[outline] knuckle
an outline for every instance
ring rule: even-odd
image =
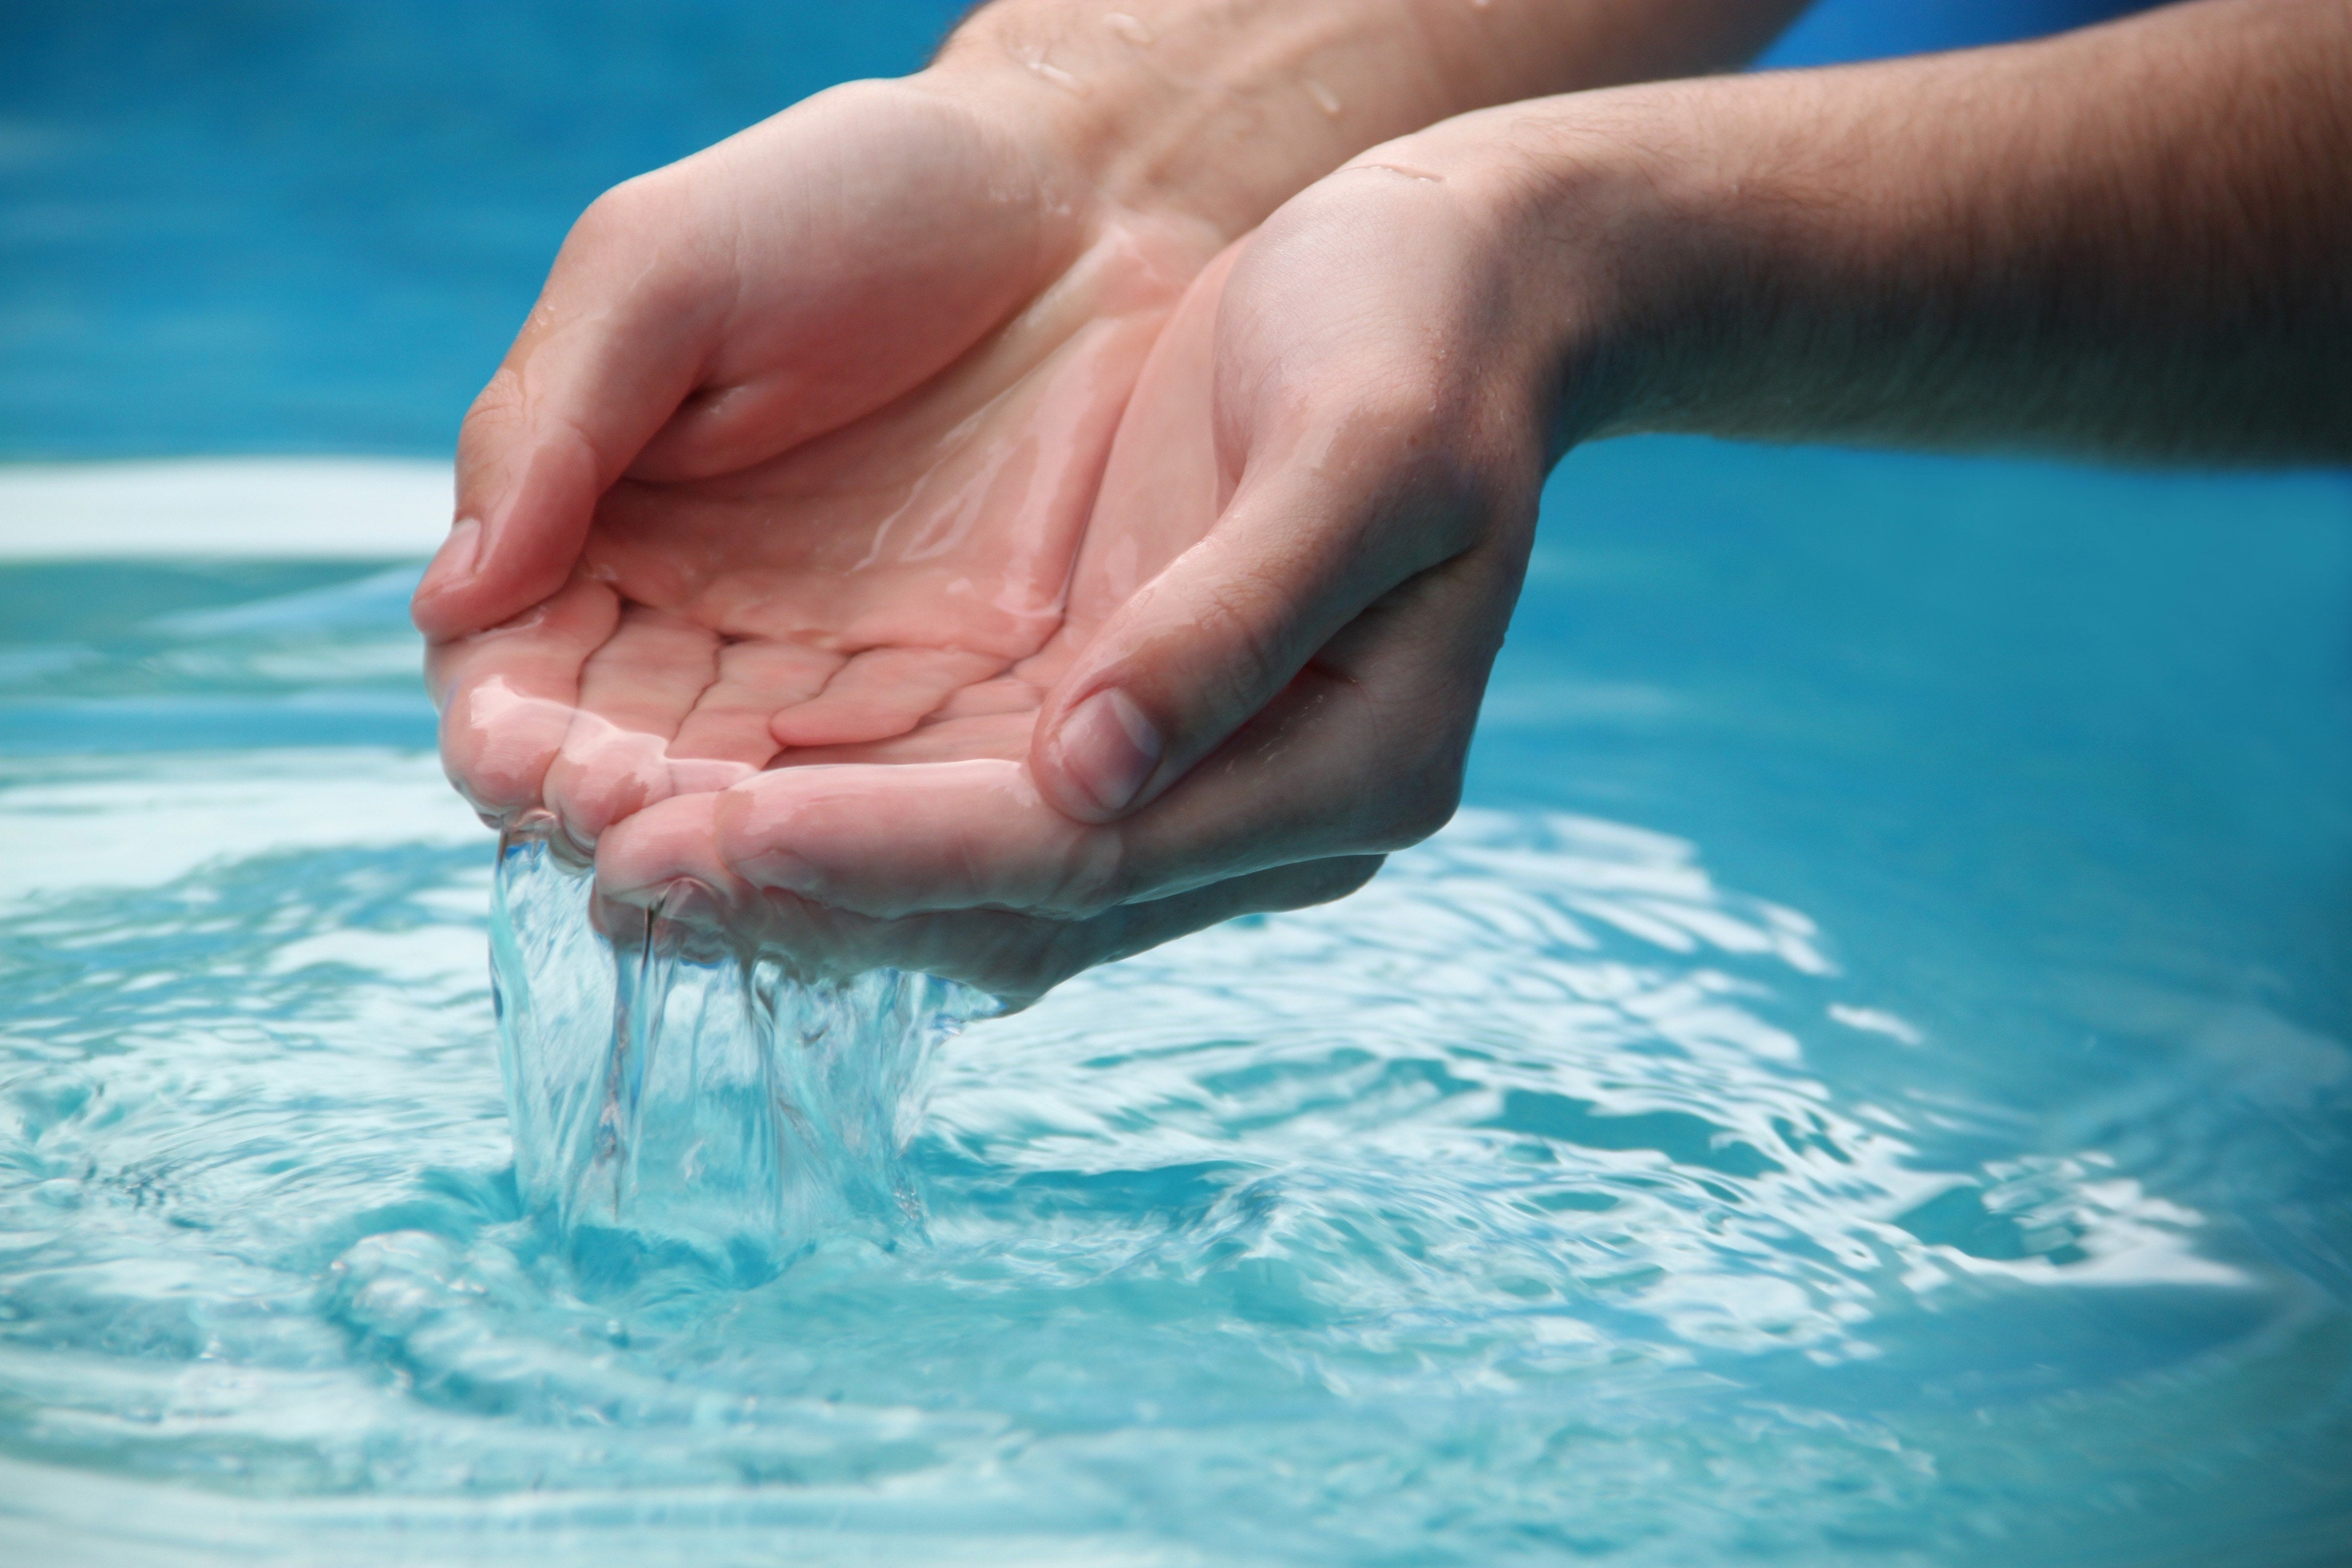
[[[1314,902],[1328,903],[1351,895],[1370,883],[1385,863],[1385,856],[1373,855],[1349,858],[1327,863],[1328,870],[1314,890]]]
[[[593,200],[573,225],[571,237],[587,244],[637,235],[660,198],[656,174],[639,175],[610,187]]]
[[[1297,909],[1329,903],[1352,895],[1370,882],[1385,862],[1385,856],[1376,854],[1343,857],[1310,863],[1301,868],[1305,879],[1285,901],[1285,907]]]
[[[515,441],[530,422],[522,393],[522,376],[511,367],[502,367],[477,395],[457,431],[457,485],[460,510],[479,489],[492,481]]]
[[[1204,674],[1203,687],[1213,710],[1223,714],[1253,712],[1286,675],[1280,658],[1282,614],[1279,593],[1260,578],[1239,576],[1209,585],[1197,607],[1196,626],[1223,654]]]
[[[470,476],[475,468],[499,454],[527,422],[526,396],[520,372],[512,365],[502,365],[473,400],[461,423],[457,443],[457,466],[461,479]]]
[[[1464,759],[1454,747],[1434,748],[1400,773],[1381,811],[1378,827],[1372,837],[1373,847],[1384,851],[1404,848],[1428,838],[1444,827],[1458,811],[1463,789]]]
[[[667,168],[641,175],[604,191],[582,212],[567,235],[533,320],[545,327],[579,313],[591,300],[598,310],[624,301],[640,309],[674,309],[694,304],[719,226],[697,202],[691,188]]]
[[[1410,571],[1428,567],[1472,549],[1497,529],[1531,514],[1541,479],[1540,445],[1517,428],[1482,389],[1450,384],[1452,379],[1423,367],[1406,365],[1378,373],[1379,389],[1355,401],[1335,428],[1332,446],[1365,496],[1360,524],[1362,543],[1401,557],[1400,565]]]
[[[524,402],[523,379],[519,369],[511,364],[504,364],[496,371],[468,407],[464,426],[469,430],[480,423],[494,423],[520,414]]]
[[[1045,902],[1050,914],[1064,920],[1091,920],[1130,901],[1136,891],[1133,864],[1121,836],[1110,828],[1091,828],[1080,834],[1067,852]]]

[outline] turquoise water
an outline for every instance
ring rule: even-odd
[[[235,562],[0,564],[0,1543],[23,1563],[2086,1564],[2332,1564],[2352,1530],[2352,487],[2341,479],[2172,479],[1655,441],[1580,453],[1554,481],[1537,564],[1484,718],[1464,817],[1341,904],[1225,926],[1079,978],[1029,1010],[913,1047],[863,1220],[779,1214],[772,1255],[625,1247],[518,1169],[486,973],[495,848],[438,779],[401,604],[413,565]]]
[[[1341,905],[1227,926],[1078,979],[1029,1011],[951,1032],[923,1020],[984,1005],[915,984],[740,1002],[724,969],[688,965],[661,994],[727,1050],[614,1055],[617,964],[584,936],[577,887],[511,853],[503,940],[566,953],[530,1010],[509,994],[505,1079],[488,978],[497,852],[437,777],[399,561],[0,562],[0,1563],[467,1563],[1722,1564],[2320,1568],[2352,1556],[2352,480],[2185,479],[1643,441],[1578,454],[1550,488],[1543,544],[1482,723],[1464,817]],[[0,454],[36,458],[278,450],[440,455],[573,215],[598,190],[848,75],[908,68],[961,5],[419,0],[133,3],[0,11]],[[1775,57],[1784,62],[1972,41],[2114,12],[2116,0],[1828,0]],[[806,1117],[762,1123],[739,1087],[772,1070]]]
[[[764,1284],[821,1247],[857,1239],[891,1250],[925,1239],[924,1183],[906,1154],[922,1129],[929,1076],[940,1045],[970,1021],[1003,1011],[996,998],[934,976],[885,969],[821,966],[810,942],[742,952],[662,913],[598,903],[588,874],[556,852],[541,813],[502,835],[491,903],[491,974],[520,1203],[562,1239],[570,1266],[586,1277],[614,1279],[677,1268],[717,1286]]]

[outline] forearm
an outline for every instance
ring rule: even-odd
[[[2352,454],[2352,6],[2340,0],[2205,0],[2043,43],[1830,71],[1773,75],[1553,100],[1507,130],[1526,209],[1565,255],[1591,256],[1595,232],[1615,251],[1593,267],[1559,268],[1541,304],[1560,347],[1563,437],[1643,428],[1970,447],[2032,447],[2155,460],[2342,460]],[[1594,279],[1611,322],[1595,339]]]
[[[1808,0],[995,0],[958,31],[927,76],[956,91],[973,91],[1050,119],[1108,202],[1188,207],[1230,238],[1247,231],[1286,198],[1363,149],[1471,110],[1565,91],[1729,68],[1747,61],[1806,5]]]

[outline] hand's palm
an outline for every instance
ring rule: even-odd
[[[435,660],[451,774],[487,814],[504,818],[544,803],[584,846],[617,819],[672,794],[719,787],[760,768],[808,762],[1017,755],[1051,668],[1066,658],[1066,595],[1107,448],[1150,340],[1201,258],[1198,243],[1129,225],[1098,232],[1061,275],[1035,286],[1035,237],[1003,220],[1002,190],[972,188],[966,152],[920,113],[897,127],[898,162],[952,170],[858,208],[746,198],[755,169],[791,116],[702,156],[720,163],[635,205],[670,206],[687,233],[649,264],[678,273],[656,291],[673,321],[637,327],[643,354],[697,362],[691,384],[660,391],[656,430],[604,466],[628,469],[596,502],[593,526],[565,563],[569,584],[515,623],[438,647]],[[641,221],[559,268],[541,312],[467,425],[476,468],[517,466],[518,426],[583,422],[543,416],[567,388],[533,397],[532,378],[583,380],[578,363],[621,351],[593,290],[631,268]],[[1006,279],[1034,292],[1009,322],[941,368],[940,360],[1003,314]],[[786,140],[786,171],[805,179],[809,128]],[[877,140],[863,121],[835,133],[861,148]],[[689,355],[673,340],[688,329],[714,335]],[[509,484],[529,492],[538,474],[524,461]],[[696,310],[695,298],[722,294],[729,309]],[[902,232],[919,216],[927,250]]]

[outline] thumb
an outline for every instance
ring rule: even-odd
[[[530,317],[499,370],[467,414],[458,440],[456,521],[415,595],[412,618],[429,637],[445,638],[493,626],[562,588],[579,555],[599,499],[697,384],[712,336],[723,290],[701,287],[700,264],[689,247],[657,248],[663,222],[632,184],[602,196],[573,227]]]
[[[1089,824],[1114,821],[1156,798],[1269,703],[1340,629],[1396,586],[1465,549],[1466,506],[1420,483],[1412,464],[1334,462],[1335,447],[1355,441],[1318,440],[1316,459],[1283,461],[1263,479],[1246,475],[1213,530],[1111,615],[1042,707],[1028,765],[1041,793],[1067,816]]]

